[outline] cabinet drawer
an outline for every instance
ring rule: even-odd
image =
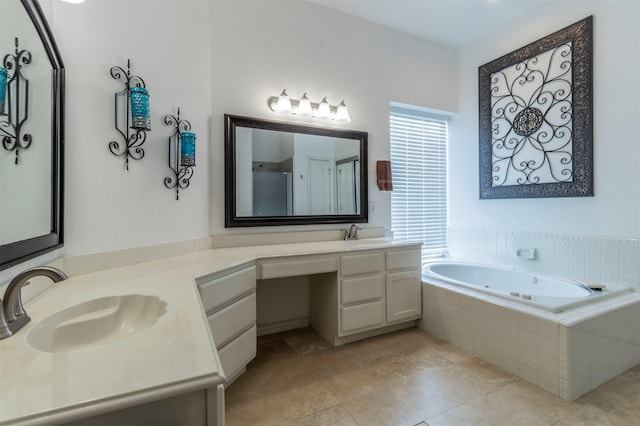
[[[245,294],[249,293],[255,289],[256,281],[256,269],[254,265],[236,272],[205,282],[198,285],[198,289],[200,294],[205,311],[209,314],[226,305]]]
[[[232,339],[255,323],[256,319],[256,294],[253,293],[208,317],[209,326],[217,348],[219,349],[226,344]]]
[[[340,308],[341,316],[341,329],[343,333],[348,333],[354,331],[362,331],[362,329],[373,328],[382,325],[384,318],[382,300],[374,302]]]
[[[348,304],[367,300],[380,299],[383,294],[383,275],[367,276],[367,277],[343,279],[341,281],[341,304]]]
[[[341,256],[341,276],[345,276],[379,272],[383,270],[384,266],[382,253],[370,253],[365,254]]]
[[[412,269],[420,269],[421,259],[421,251],[418,249],[412,249],[410,250],[406,250],[390,251],[386,253],[386,258],[387,270]]]
[[[337,261],[335,257],[323,257],[319,258],[314,258],[300,259],[288,261],[269,262],[261,264],[261,279],[285,277],[305,275],[337,271]]]
[[[222,366],[222,368],[227,378],[233,377],[237,371],[243,367],[256,356],[257,340],[256,326],[255,325],[239,336],[221,349],[218,353]]]

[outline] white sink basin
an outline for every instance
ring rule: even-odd
[[[166,311],[167,303],[157,297],[134,294],[93,299],[70,307],[49,316],[40,321],[27,335],[27,340],[31,346],[39,350],[47,352],[66,352],[91,345],[102,344],[123,338],[153,325]]]

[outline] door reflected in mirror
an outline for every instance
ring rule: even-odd
[[[295,224],[367,222],[366,201],[366,165],[366,133],[313,127],[231,116],[224,116],[227,121],[226,132],[226,227]]]

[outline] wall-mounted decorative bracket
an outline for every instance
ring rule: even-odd
[[[151,130],[150,125],[148,94],[143,78],[130,74],[130,60],[128,60],[126,72],[123,68],[116,66],[111,67],[110,72],[113,79],[122,81],[126,87],[121,91],[115,93],[114,98],[114,126],[123,139],[119,142],[115,141],[109,142],[108,147],[111,153],[125,158],[125,167],[128,171],[129,159],[140,160],[145,154],[142,146],[146,140],[146,132]]]
[[[179,200],[179,192],[180,188],[185,189],[189,186],[195,164],[195,134],[191,132],[191,125],[189,121],[180,118],[180,107],[177,110],[177,116],[169,115],[164,115],[163,120],[164,124],[170,126],[174,126],[174,133],[169,137],[168,150],[168,164],[174,175],[164,178],[164,185],[169,189],[175,188],[176,192],[176,200]]]
[[[15,54],[9,54],[5,55],[0,71],[4,74],[1,79],[6,86],[2,87],[3,95],[0,104],[4,104],[0,111],[0,132],[3,148],[8,151],[15,151],[15,164],[19,164],[19,152],[28,148],[32,142],[32,135],[22,132],[22,127],[28,117],[29,105],[29,81],[22,75],[22,67],[31,63],[31,53],[26,50],[19,50],[19,39],[15,37]]]

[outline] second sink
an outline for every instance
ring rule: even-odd
[[[123,338],[153,325],[157,319],[166,313],[167,306],[166,302],[157,297],[137,294],[105,297],[91,300],[72,306],[49,316],[40,321],[27,335],[27,340],[32,347],[45,352],[65,352],[96,344],[102,344]]]

